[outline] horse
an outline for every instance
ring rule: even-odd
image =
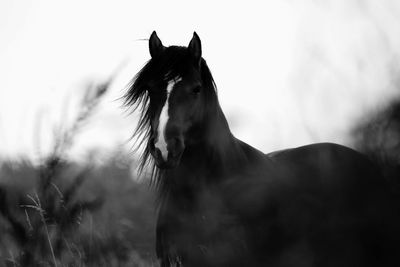
[[[367,157],[352,149],[338,144],[328,143],[312,144],[265,154],[235,137],[230,130],[227,120],[219,104],[216,84],[203,56],[200,38],[195,31],[188,46],[164,46],[154,30],[149,39],[150,59],[131,81],[124,96],[125,105],[141,112],[135,134],[144,148],[140,158],[140,170],[150,170],[150,176],[158,197],[158,216],[156,226],[156,253],[162,267],[171,266],[237,266],[308,267],[400,266],[399,200],[378,169]]]

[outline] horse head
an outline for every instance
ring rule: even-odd
[[[205,103],[204,92],[204,88],[201,75],[201,40],[195,32],[188,46],[189,47],[165,47],[154,31],[149,39],[149,48],[151,57],[155,67],[148,84],[149,107],[151,116],[149,120],[151,130],[148,142],[148,148],[150,153],[153,157],[156,164],[159,168],[172,168],[178,166],[186,145],[196,142],[195,131],[200,127],[203,120],[203,112]],[[167,61],[169,66],[165,67]]]

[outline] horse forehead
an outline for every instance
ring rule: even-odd
[[[180,76],[175,76],[175,77],[167,79],[167,77],[165,77],[165,81],[167,82],[167,85],[164,90],[165,90],[166,96],[165,101],[161,102],[162,106],[162,109],[168,109],[168,106],[170,103],[171,94],[174,89],[176,84],[182,81],[182,77]]]
[[[175,87],[175,85],[181,81],[182,81],[182,77],[180,76],[175,76],[175,77],[168,79],[166,79],[167,81],[166,94],[167,92],[167,101],[169,95]]]
[[[182,79],[182,75],[177,73],[172,74],[172,71],[168,71],[165,75],[164,73],[164,81],[171,82],[177,82],[181,80]]]

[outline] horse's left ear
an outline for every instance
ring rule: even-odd
[[[191,40],[188,47],[189,51],[196,61],[200,64],[200,60],[202,55],[201,42],[199,37],[195,31]]]

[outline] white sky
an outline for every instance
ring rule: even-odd
[[[148,38],[155,29],[165,45],[187,45],[194,30],[199,34],[203,45],[203,55],[214,75],[219,91],[220,101],[233,131],[237,137],[266,152],[313,142],[328,141],[350,144],[349,132],[358,120],[379,107],[397,93],[393,83],[399,77],[400,41],[400,2],[395,0],[379,1],[334,0],[318,1],[142,1],[24,1],[0,0],[0,156],[13,157],[21,155],[36,157],[38,149],[45,154],[51,145],[52,129],[57,125],[69,122],[64,118],[63,107],[70,102],[68,119],[74,116],[74,103],[81,97],[83,84],[92,79],[105,79],[124,59],[129,62],[87,127],[81,132],[71,154],[79,159],[89,148],[100,147],[100,151],[107,151],[118,145],[129,147],[128,140],[135,126],[135,116],[127,117],[120,107],[121,101],[117,100],[122,94],[127,83],[149,58],[147,42],[139,39]],[[40,127],[37,121],[42,116]]]

